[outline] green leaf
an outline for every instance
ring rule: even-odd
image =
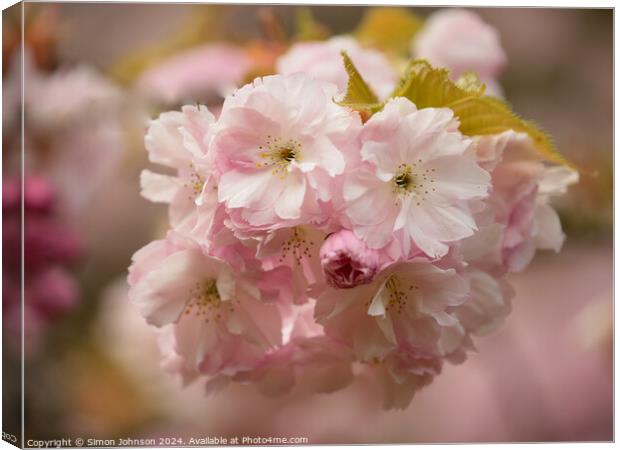
[[[364,45],[375,47],[385,51],[394,53],[400,55],[408,55],[410,51],[410,43],[414,35],[418,32],[424,22],[417,16],[405,8],[385,7],[380,8],[370,8],[363,18],[361,22],[354,33],[359,41]]]
[[[414,60],[409,65],[403,77],[391,97],[405,97],[412,101],[418,108],[437,107],[450,107],[460,122],[459,130],[465,135],[471,136],[495,134],[510,130],[527,133],[532,140],[541,157],[549,161],[574,167],[558,151],[551,137],[533,122],[523,119],[513,112],[507,103],[498,99],[482,95],[484,91],[484,85],[470,75],[466,75],[463,79],[456,83],[449,78],[449,72],[445,69],[433,68],[426,60]]]
[[[415,103],[418,108],[437,107],[446,107],[453,103],[478,96],[477,93],[468,91],[460,88],[451,81],[449,77],[449,73],[447,69],[438,69],[432,68],[428,62],[424,60],[415,60],[410,63],[392,95],[392,97],[405,97]]]
[[[348,76],[347,88],[343,99],[337,103],[341,105],[355,110],[373,112],[379,110],[382,106],[377,97],[362,77],[346,52],[342,51],[343,62]]]
[[[464,73],[460,76],[456,82],[456,85],[463,90],[480,96],[484,94],[486,87],[481,81],[476,73],[468,71]]]
[[[296,32],[294,38],[295,40],[300,41],[323,40],[329,38],[329,30],[322,24],[316,21],[310,9],[306,7],[297,9],[296,14]]]

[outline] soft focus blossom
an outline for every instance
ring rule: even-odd
[[[180,112],[167,112],[151,123],[145,140],[150,160],[177,171],[173,176],[144,171],[141,178],[143,195],[152,201],[170,203],[170,229],[165,239],[150,243],[135,253],[128,277],[130,298],[150,324],[160,327],[159,340],[164,370],[180,376],[184,384],[203,381],[209,394],[235,383],[252,383],[265,394],[332,392],[343,388],[360,376],[381,386],[385,408],[405,408],[419,389],[429,384],[447,362],[460,365],[474,348],[474,338],[494,331],[511,312],[513,291],[504,277],[528,264],[537,248],[559,249],[563,240],[560,224],[548,198],[564,192],[577,176],[572,170],[543,164],[528,135],[512,132],[467,138],[459,130],[459,122],[450,108],[419,108],[406,98],[392,98],[363,124],[358,113],[335,102],[341,82],[309,59],[339,57],[340,38],[324,43],[298,44],[279,61],[282,74],[261,78],[227,95],[217,120],[205,107],[184,106]],[[295,64],[319,71],[308,76],[307,70],[289,68]]]
[[[263,268],[268,270],[280,267],[292,268],[289,278],[291,291],[288,300],[294,303],[305,303],[308,299],[308,290],[310,286],[323,281],[319,251],[322,243],[325,239],[326,233],[315,227],[306,225],[279,229],[271,232],[260,239],[257,248],[256,255],[260,260]],[[278,283],[279,288],[282,289],[282,283]]]
[[[243,273],[236,273],[223,261],[207,256],[195,242],[174,232],[170,232],[165,240],[153,242],[135,254],[128,278],[131,287],[129,297],[150,324],[160,327],[171,325],[175,328],[170,336],[174,350],[181,357],[187,370],[213,375],[251,368],[262,356],[265,351],[281,342],[281,320],[277,308],[260,300],[260,292]]]
[[[351,288],[361,284],[366,284],[372,282],[377,273],[388,264],[392,262],[387,254],[379,250],[370,248],[350,230],[344,229],[329,235],[321,247],[320,252],[321,264],[327,283],[336,288]]]
[[[450,109],[429,108],[418,110],[409,100],[398,98],[390,101],[381,112],[374,115],[365,125],[362,134],[362,159],[366,162],[366,166],[348,176],[344,186],[344,196],[347,203],[346,213],[352,221],[354,231],[372,248],[381,248],[395,238],[401,240],[403,255],[409,255],[413,244],[433,258],[447,254],[448,243],[470,236],[477,228],[468,206],[468,201],[486,196],[489,184],[489,174],[479,167],[469,153],[471,142],[458,131],[458,123]]]
[[[121,99],[121,91],[92,67],[84,66],[68,67],[54,72],[50,75],[42,73],[34,72],[30,75],[25,101],[27,105],[26,112],[31,125],[45,131],[56,128],[69,126],[88,117],[98,117],[104,114],[116,112]]]
[[[370,362],[363,365],[361,372],[369,375],[381,386],[383,397],[383,408],[387,410],[392,409],[404,409],[408,407],[415,393],[432,382],[435,376],[440,375],[443,365],[443,360],[439,357],[430,355],[418,354],[411,352],[403,351],[391,353],[382,363]]]
[[[207,222],[215,212],[216,197],[212,177],[212,165],[209,152],[211,139],[214,132],[214,117],[206,107],[186,105],[181,110],[162,113],[159,118],[151,122],[145,137],[145,144],[151,162],[175,169],[176,175],[167,175],[144,170],[141,175],[142,196],[152,201],[170,203],[169,214],[171,225],[188,232],[199,224],[198,207],[201,213],[200,223]]]
[[[313,80],[298,74],[287,76],[271,76],[258,79],[240,89],[226,99],[218,123],[219,131],[213,142],[218,170],[221,174],[218,186],[219,199],[232,211],[239,210],[241,220],[247,221],[248,226],[272,230],[304,223],[325,220],[324,204],[331,200],[335,176],[343,173],[345,166],[343,151],[356,143],[359,121],[358,115],[337,106],[332,100],[336,92],[334,85]]]
[[[215,95],[223,97],[230,91],[239,86],[250,68],[251,61],[245,51],[238,47],[222,43],[211,43],[178,53],[156,64],[143,73],[136,82],[137,89],[148,97],[157,101],[168,104],[199,100],[205,101]]]
[[[63,208],[75,214],[83,210],[97,189],[119,162],[125,146],[123,139],[123,98],[120,89],[91,67],[84,65],[63,67],[51,73],[39,72],[33,64],[30,53],[26,51],[24,58],[24,77],[26,85],[24,101],[25,129],[24,148],[28,155],[24,160],[27,172],[44,173],[50,178],[62,200]],[[9,84],[21,82],[9,79]]]
[[[558,215],[548,203],[552,196],[565,193],[568,186],[578,181],[578,173],[569,168],[557,167],[546,167],[541,161],[534,159],[536,152],[530,139],[526,134],[509,131],[501,135],[480,139],[476,150],[492,169],[492,181],[493,189],[489,202],[495,221],[503,227],[501,249],[503,262],[510,271],[521,271],[532,259],[537,249],[547,249],[559,251],[564,240]]]
[[[458,306],[455,310],[455,315],[465,330],[473,335],[483,335],[491,333],[500,326],[511,311],[511,300],[514,295],[514,291],[504,279],[472,266],[464,271],[463,276],[468,280],[470,288],[470,295],[468,301]]]
[[[335,84],[341,93],[346,90],[348,78],[343,62],[341,52],[346,51],[348,55],[370,86],[380,98],[385,98],[394,90],[397,79],[397,75],[389,60],[382,54],[375,50],[362,48],[354,38],[342,36],[337,36],[323,42],[302,42],[294,44],[287,53],[280,57],[277,62],[277,72],[283,74],[303,73],[318,80],[326,81]]]
[[[448,68],[455,80],[465,72],[474,71],[487,85],[487,92],[494,94],[501,94],[501,89],[496,80],[506,63],[506,56],[500,42],[499,35],[495,29],[481,20],[475,13],[467,10],[450,8],[439,11],[433,14],[427,19],[423,28],[414,38],[412,42],[412,52],[415,57],[426,59],[434,66]]]
[[[441,269],[421,257],[410,262],[397,264],[383,271],[372,283],[345,290],[329,289],[318,298],[315,313],[318,322],[324,326],[326,334],[351,346],[357,358],[363,361],[381,360],[393,351],[399,349],[411,349],[428,355],[445,356],[455,351],[463,341],[464,331],[450,310],[466,301],[469,290],[468,282],[452,269]]]
[[[342,389],[353,380],[353,356],[350,348],[324,334],[321,326],[315,322],[313,317],[314,303],[310,302],[303,305],[284,309],[283,320],[283,341],[281,346],[267,353],[262,361],[251,371],[238,374],[234,379],[220,380],[227,382],[232,381],[253,382],[261,392],[270,396],[288,394],[292,391],[304,393],[327,393]]]

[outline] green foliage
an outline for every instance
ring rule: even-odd
[[[486,87],[481,81],[476,73],[467,71],[460,76],[456,82],[456,85],[463,90],[479,96],[483,95],[485,91]]]
[[[543,158],[556,163],[571,165],[558,151],[550,136],[537,126],[534,122],[523,119],[513,112],[508,104],[501,100],[483,95],[485,86],[471,74],[466,74],[456,84],[451,80],[447,70],[434,68],[425,60],[414,60],[409,65],[391,97],[405,97],[412,101],[418,108],[437,107],[447,107],[452,109],[460,122],[460,131],[464,134],[469,136],[494,134],[509,130],[527,133],[531,138],[535,147]]]
[[[382,106],[377,97],[365,81],[347,54],[343,50],[342,55],[345,68],[348,75],[348,80],[347,87],[344,98],[338,102],[341,105],[358,111],[369,112],[371,113],[380,110]]]

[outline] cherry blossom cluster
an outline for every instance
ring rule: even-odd
[[[169,168],[164,172],[142,171],[142,193],[148,200],[169,204],[169,230],[164,239],[152,242],[135,253],[129,271],[130,299],[149,324],[159,327],[164,369],[180,375],[185,383],[203,379],[209,393],[233,382],[254,383],[263,393],[276,394],[296,389],[306,392],[331,392],[344,388],[358,376],[371,377],[383,390],[385,408],[405,408],[417,390],[431,382],[446,362],[461,363],[474,348],[474,339],[495,329],[510,312],[512,292],[505,276],[526,267],[538,249],[560,250],[564,239],[559,219],[548,200],[563,193],[578,175],[570,168],[542,163],[529,135],[510,130],[494,135],[466,137],[459,130],[459,121],[450,108],[420,108],[404,97],[389,98],[380,111],[367,118],[337,102],[347,85],[339,50],[346,50],[374,90],[385,99],[396,81],[383,54],[362,48],[352,39],[339,37],[323,42],[295,44],[278,62],[278,74],[257,79],[227,94],[217,117],[205,106],[186,105],[179,111],[165,112],[151,122],[144,140],[151,162]],[[417,47],[432,48],[431,43],[422,41]]]

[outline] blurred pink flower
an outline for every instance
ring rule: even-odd
[[[61,68],[51,73],[37,71],[27,50],[24,64],[25,95],[24,99],[25,129],[24,147],[27,154],[25,162],[27,172],[45,173],[53,183],[60,198],[62,207],[72,213],[79,213],[102,182],[119,161],[125,146],[122,129],[124,109],[122,91],[90,66],[82,65]]]
[[[23,233],[22,232],[21,199],[21,181],[19,177],[8,178],[3,181],[3,254],[8,265],[4,268],[18,272],[21,264],[21,247],[23,238],[24,250],[24,262],[26,270],[31,273],[56,264],[68,266],[76,262],[83,250],[81,241],[76,231],[58,216],[57,211],[59,205],[53,188],[49,181],[40,176],[27,176],[24,182],[24,198]]]
[[[23,183],[23,217],[22,213],[22,181],[20,177],[4,178],[3,183],[3,216],[2,220],[3,242],[3,306],[6,328],[18,336],[21,332],[21,319],[20,314],[22,297],[21,282],[23,276],[24,290],[23,295],[25,316],[24,331],[28,354],[37,348],[43,333],[53,321],[57,320],[76,306],[78,299],[78,286],[69,268],[78,260],[83,251],[81,240],[74,229],[63,221],[57,210],[61,205],[49,180],[39,175],[27,175]],[[22,259],[22,245],[24,250]]]
[[[511,300],[514,295],[514,290],[503,278],[494,276],[487,272],[477,269],[474,263],[464,270],[461,274],[469,281],[470,293],[468,301],[460,305],[455,309],[454,313],[465,330],[473,335],[486,335],[496,330],[504,321],[511,311]]]
[[[370,375],[382,388],[383,400],[383,406],[384,410],[397,409],[402,410],[408,407],[415,393],[432,382],[435,376],[441,373],[443,361],[440,357],[416,352],[404,351],[393,352],[387,356],[381,364],[372,362],[363,364],[362,372]]]
[[[27,288],[25,295],[26,302],[30,303],[39,315],[43,317],[47,320],[53,320],[68,312],[76,306],[78,299],[78,289],[77,284],[73,276],[66,269],[56,266],[45,270],[33,276],[26,274]]]
[[[178,53],[156,64],[144,72],[136,82],[136,88],[153,100],[168,104],[200,101],[205,102],[210,96],[215,95],[223,97],[229,92],[240,85],[250,68],[251,60],[243,49],[223,43],[211,43]]]
[[[368,165],[348,175],[344,187],[344,197],[347,203],[346,213],[352,221],[353,229],[371,248],[381,248],[397,237],[401,243],[403,255],[408,257],[413,244],[433,258],[445,255],[449,249],[447,243],[462,239],[472,234],[477,227],[466,202],[485,197],[489,186],[489,176],[468,153],[472,142],[458,132],[458,122],[450,109],[427,108],[419,110],[406,98],[391,99],[382,111],[376,114],[365,124],[361,135],[362,145],[362,158]]]
[[[88,117],[96,117],[116,112],[122,99],[122,95],[119,89],[90,66],[83,65],[79,66],[62,68],[49,74],[45,73],[33,72],[28,80],[25,102],[29,124],[39,130],[48,132],[74,125],[76,121],[81,121]]]
[[[285,75],[297,73],[303,73],[313,78],[335,84],[341,93],[346,90],[348,78],[343,62],[341,51],[346,52],[370,86],[381,99],[386,98],[394,90],[397,79],[397,75],[389,60],[382,54],[375,50],[362,48],[355,39],[343,36],[337,36],[323,42],[302,42],[294,44],[287,53],[280,57],[277,62],[277,72]]]
[[[427,20],[423,28],[414,38],[412,42],[412,52],[415,57],[426,59],[434,66],[448,68],[451,72],[452,77],[456,79],[465,72],[470,71],[477,73],[481,80],[487,84],[487,92],[496,95],[501,93],[501,89],[496,80],[506,63],[506,56],[501,46],[499,36],[496,30],[482,21],[475,13],[462,9],[451,8],[441,10],[432,14]]]
[[[360,122],[358,115],[337,106],[332,100],[336,88],[332,84],[315,81],[302,75],[276,75],[257,79],[234,93],[225,100],[222,113],[218,121],[219,131],[213,142],[220,177],[218,185],[218,198],[232,211],[239,209],[241,217],[251,227],[274,230],[299,224],[326,220],[322,204],[331,201],[334,185],[333,178],[344,172],[345,162],[343,151],[356,143]]]
[[[497,136],[478,138],[477,151],[492,170],[492,180],[493,190],[489,200],[494,216],[494,220],[503,227],[501,249],[503,262],[510,271],[520,271],[530,263],[537,249],[548,249],[559,252],[565,238],[557,214],[549,204],[550,197],[565,193],[568,186],[578,181],[578,173],[570,168],[557,166],[547,167],[538,158],[531,139],[526,134],[509,131]]]

